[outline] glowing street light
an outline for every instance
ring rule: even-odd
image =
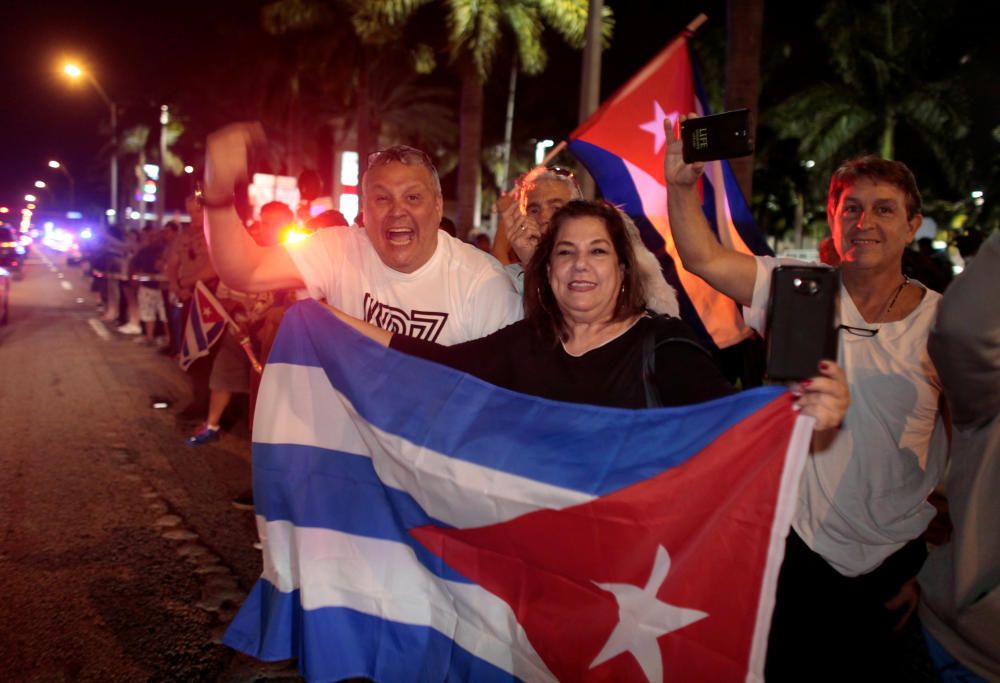
[[[27,194],[23,197],[25,201],[30,203],[35,202],[37,201],[37,197],[35,195],[31,194]]]
[[[69,185],[70,195],[70,209],[75,210],[75,182],[73,177],[68,170],[65,165],[57,160],[48,160],[48,167],[59,171],[64,175],[65,175]]]
[[[46,182],[39,180],[34,181],[34,186],[39,189],[45,189],[46,187]]]
[[[116,210],[118,202],[118,164],[117,133],[117,108],[115,104],[109,97],[104,89],[92,73],[73,63],[66,63],[63,70],[66,75],[73,79],[86,78],[97,91],[110,110],[110,116],[112,136],[111,173],[110,197],[111,201],[111,209]],[[109,219],[113,222],[113,216],[109,215]]]

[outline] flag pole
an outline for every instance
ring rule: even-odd
[[[218,304],[218,312],[227,324],[227,330],[236,337],[247,356],[253,370],[258,374],[262,374],[262,367],[253,350],[250,338],[229,315],[222,304],[216,300]],[[200,288],[203,293],[215,300],[214,295],[202,281],[198,280],[196,283],[196,288]]]
[[[700,13],[688,24],[685,30],[688,34],[694,34],[700,26],[704,24],[708,19],[707,15]]]
[[[693,35],[708,19],[707,15],[703,13],[699,13],[685,28],[683,32],[689,36]],[[547,166],[550,161],[567,147],[567,142],[564,140],[557,145],[550,149],[541,162],[540,166]]]

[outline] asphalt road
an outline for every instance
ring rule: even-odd
[[[245,423],[213,445],[189,448],[174,413],[189,400],[189,382],[174,362],[96,320],[93,294],[78,267],[66,267],[57,253],[34,251],[26,266],[24,279],[13,283],[9,325],[0,328],[0,600],[0,681],[219,681],[297,680],[291,663],[260,664],[217,643],[219,636],[261,571],[253,515],[230,507],[232,497],[250,486],[249,449]],[[153,398],[166,398],[172,407],[164,411],[152,408]]]

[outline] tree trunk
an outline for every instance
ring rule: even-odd
[[[895,115],[890,112],[886,117],[883,134],[881,149],[881,155],[883,159],[892,160],[894,155],[894,145]]]
[[[500,176],[497,180],[497,193],[498,197],[507,190],[508,182],[510,175],[510,163],[512,143],[512,133],[516,96],[518,65],[518,60],[516,52],[512,58],[509,76],[507,102],[504,133],[504,139],[502,151]],[[499,215],[495,212],[491,212],[489,230],[490,239],[495,241],[498,225]]]
[[[369,60],[366,55],[362,60],[358,73],[358,85],[356,97],[356,135],[359,171],[359,183],[367,169],[367,161],[369,153],[373,150],[374,144],[372,132],[369,99]],[[359,185],[359,200],[363,201],[362,187]]]
[[[582,124],[598,108],[600,101],[601,62],[602,52],[601,35],[603,4],[603,0],[589,0],[585,47],[583,52],[582,63],[578,123]],[[584,198],[593,199],[596,195],[596,187],[594,179],[582,166],[577,178]]]
[[[481,153],[484,104],[483,86],[471,58],[463,61],[461,69],[462,84],[460,108],[460,142],[457,191],[457,206],[455,219],[457,234],[460,239],[466,239],[470,232],[479,228],[480,221],[481,183]]]
[[[754,128],[750,133],[755,136],[760,72],[760,59],[764,0],[727,0],[727,49],[725,93],[725,110],[748,108],[753,112]],[[753,156],[729,160],[742,192],[749,202],[752,196]]]

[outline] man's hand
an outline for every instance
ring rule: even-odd
[[[245,182],[248,175],[248,153],[251,148],[266,145],[266,139],[262,125],[257,122],[245,122],[228,125],[210,134],[207,139],[205,177],[203,192],[206,198],[213,200],[230,195],[238,182]]]
[[[511,229],[507,234],[509,244],[517,256],[522,265],[526,265],[531,259],[541,238],[541,231],[534,219],[521,215],[515,205],[515,211],[518,211],[518,218],[514,222]]]
[[[499,220],[498,230],[503,231],[509,246],[515,253],[522,264],[526,265],[533,255],[541,236],[541,232],[536,222],[531,218],[522,214],[514,192],[510,192],[501,196],[496,203]]]
[[[919,598],[920,592],[916,577],[912,577],[901,586],[899,592],[892,598],[884,604],[885,608],[891,611],[902,611],[901,615],[897,622],[892,629],[896,632],[900,632],[904,627],[910,618],[917,606]]]
[[[693,187],[704,172],[704,162],[697,162],[690,164],[685,163],[683,159],[683,143],[675,134],[673,125],[669,119],[665,119],[663,123],[666,137],[670,141],[667,146],[664,164],[664,176],[668,186],[678,186]],[[691,118],[697,118],[696,114],[692,113],[687,116],[682,116],[680,120],[684,121]]]

